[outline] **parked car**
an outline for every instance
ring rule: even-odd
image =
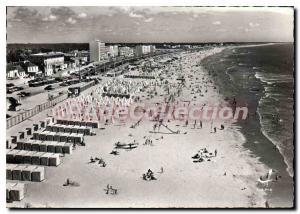
[[[22,97],[30,96],[32,94],[29,92],[21,92],[16,95],[18,95]]]
[[[53,90],[54,89],[52,85],[49,85],[45,87],[44,90]]]

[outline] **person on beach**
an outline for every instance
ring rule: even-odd
[[[216,158],[217,155],[217,150],[216,148],[214,152]]]
[[[200,119],[200,127],[202,130],[202,121]]]
[[[196,120],[195,120],[193,128],[195,129],[196,125]]]

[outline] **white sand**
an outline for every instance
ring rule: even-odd
[[[234,124],[226,123],[223,131],[218,130],[217,133],[210,133],[210,122],[204,122],[202,129],[194,129],[191,123],[185,128],[183,122],[175,121],[168,122],[168,127],[174,130],[180,129],[180,134],[151,134],[153,122],[143,120],[140,125],[134,129],[128,127],[133,123],[126,123],[123,127],[116,124],[105,126],[105,130],[97,130],[97,135],[85,137],[86,147],[77,147],[73,154],[63,158],[63,163],[57,167],[47,167],[46,172],[46,180],[40,183],[29,183],[27,189],[26,198],[19,202],[11,204],[15,206],[24,206],[27,202],[33,207],[203,207],[264,207],[264,192],[256,187],[257,178],[266,171],[264,166],[246,150],[241,146],[245,140]],[[218,150],[218,155],[209,162],[193,163],[192,156],[200,149],[205,147],[210,151]],[[133,142],[134,138],[139,144],[138,148],[128,151],[120,150],[120,155],[116,156],[109,154],[117,141],[128,143]],[[197,102],[204,103],[215,103],[222,102],[223,98],[212,87],[208,87],[208,91],[204,97],[197,98]],[[96,163],[88,164],[90,156],[103,158],[108,165],[104,168]],[[152,170],[157,180],[151,181],[143,181],[142,176],[148,169]],[[106,195],[104,190],[108,183],[119,190],[117,195]],[[80,187],[66,187],[62,186],[67,177],[79,183]],[[190,89],[185,88],[180,98],[184,100],[191,100],[194,95],[190,95]],[[200,67],[195,67],[191,69],[198,69],[196,73],[200,81],[203,77],[207,78],[206,72]],[[150,136],[153,141],[153,146],[143,145],[145,136]],[[185,77],[189,74],[191,64],[189,63],[183,66]],[[202,57],[214,53],[215,49],[202,52]],[[147,102],[163,101],[163,97],[158,96]],[[165,169],[163,173],[158,173],[161,167]],[[168,132],[164,127],[161,131]],[[163,139],[155,140],[162,136]],[[187,85],[191,84],[187,80]]]

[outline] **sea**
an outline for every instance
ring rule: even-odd
[[[274,43],[254,46],[230,47],[219,53],[206,58],[202,61],[202,65],[209,73],[219,87],[220,91],[226,98],[229,102],[235,99],[238,106],[247,106],[249,113],[249,119],[237,121],[240,130],[247,140],[244,146],[257,156],[261,162],[271,169],[277,172],[282,177],[280,181],[272,184],[267,193],[267,199],[270,205],[274,207],[290,207],[294,205],[294,117],[294,43]]]

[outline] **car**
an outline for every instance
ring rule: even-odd
[[[45,87],[44,90],[53,90],[54,89],[52,85],[49,85]]]
[[[21,92],[16,95],[18,95],[22,97],[30,96],[32,94],[29,92]]]
[[[69,84],[65,82],[61,83],[60,82],[59,86],[68,86]]]

